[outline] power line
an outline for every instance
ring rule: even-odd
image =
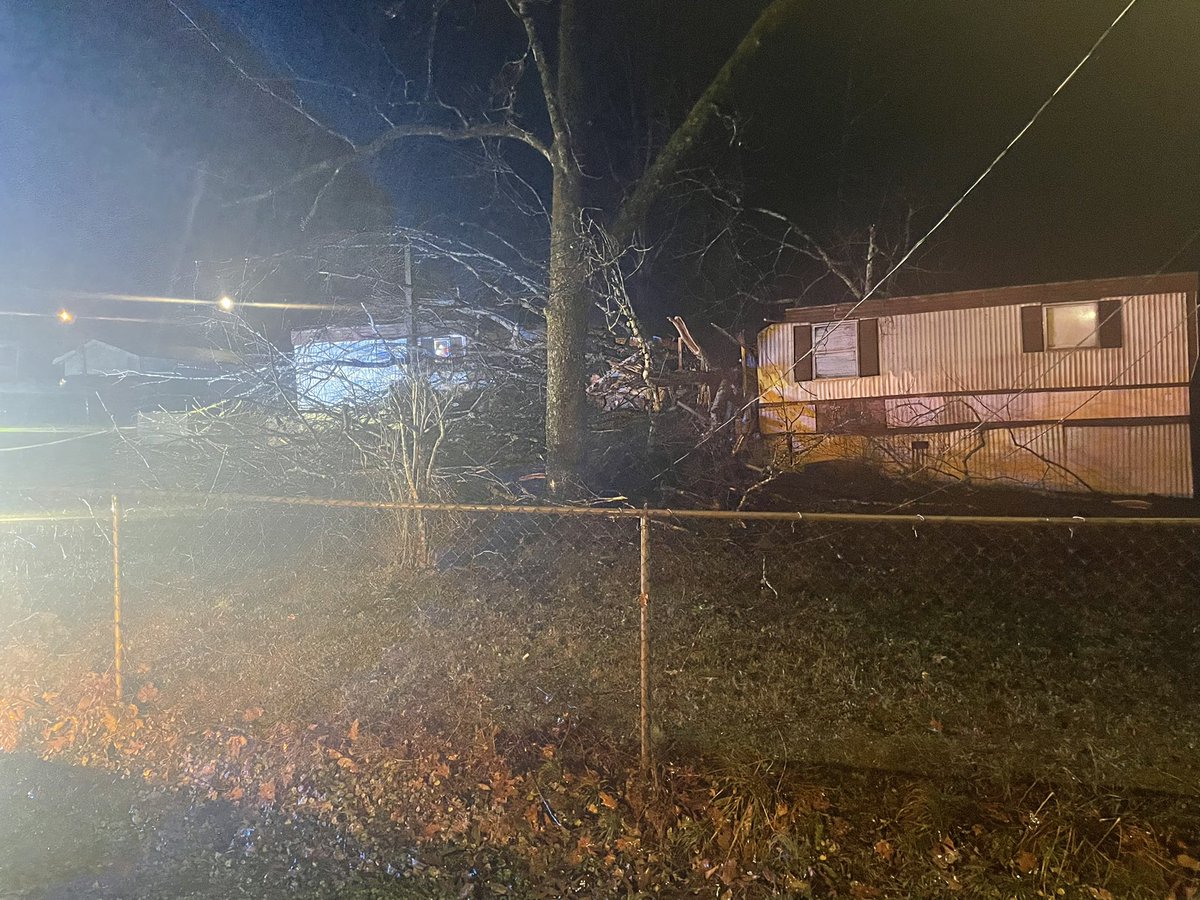
[[[1114,386],[1119,379],[1149,354],[1155,350],[1181,327],[1186,327],[1189,320],[1200,313],[1197,309],[1188,309],[1179,321],[1148,349],[1097,389],[1085,400],[1050,425],[1034,439],[1042,437],[1054,428],[1059,426],[1093,400],[1102,392]],[[973,426],[967,435],[945,450],[947,456],[969,437],[978,433],[983,426],[997,420],[996,416],[1022,395],[1033,389],[1035,385],[1028,385],[990,415]],[[1200,227],[1189,234],[1176,250],[1172,253],[1154,273],[1145,277],[1147,283],[1162,273],[1200,237]],[[889,512],[905,508],[948,489],[952,483],[947,483],[919,496],[902,502],[891,508]],[[1077,345],[1059,356],[1054,365],[1040,373],[1039,378],[1043,377],[1075,353],[1083,349],[1082,345]],[[1200,352],[1191,362],[1190,379],[1194,379],[1200,360]],[[1021,447],[1017,447],[1004,456],[1001,461],[1008,460]],[[1090,334],[1097,334],[1099,326]],[[1121,307],[1123,312],[1125,304],[1123,300]]]
[[[876,293],[880,285],[887,283],[950,217],[991,173],[1033,126],[1051,104],[1089,60],[1138,0],[1130,0],[1100,35],[1083,56],[1054,89],[1023,126],[957,199],[947,209],[926,233],[911,246],[888,272],[865,292],[835,324],[804,354],[794,360],[792,364],[783,374],[785,378],[792,375],[799,364],[808,358],[827,341],[836,328],[848,321],[861,306]],[[673,462],[669,468],[679,464],[766,396],[767,391],[761,391],[758,395],[745,403],[731,416],[706,435],[693,447]],[[660,478],[668,469],[664,469],[653,478]]]
[[[119,429],[103,429],[54,440],[24,445],[0,447],[0,453],[15,452],[40,449],[109,434],[117,434]]]
[[[1111,319],[1124,311],[1127,299],[1123,298],[1120,306],[1101,321],[1080,343],[1057,356],[1053,364],[1036,375],[1034,382],[1022,388],[989,416],[975,425],[973,432],[992,421],[1003,411],[1023,395],[1035,389],[1039,381],[1063,364],[1075,353],[1087,348],[1084,342],[1099,334],[1102,327]],[[1119,378],[1159,346],[1180,327],[1186,326],[1194,311],[1186,311],[1182,320],[1175,325],[1148,350],[1115,375],[1094,394],[1050,427],[1060,424],[1092,400],[1099,392],[1114,386]],[[1159,276],[1200,236],[1200,227],[1189,234],[1182,244],[1163,262],[1155,272],[1144,277],[1143,281],[1149,286],[1150,281]],[[1191,374],[1194,375],[1197,361],[1193,361]]]

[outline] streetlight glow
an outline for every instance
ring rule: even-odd
[[[56,316],[57,319],[64,324],[70,324],[74,322],[76,317],[75,314],[64,308],[65,309],[60,309]]]
[[[227,312],[232,311],[235,305],[233,299],[227,295],[222,295],[217,304],[219,308]]]

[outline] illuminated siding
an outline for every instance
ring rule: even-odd
[[[793,434],[804,459],[869,456],[888,468],[927,467],[945,476],[1008,480],[1062,489],[1189,495],[1193,492],[1188,387],[1194,353],[1195,289],[1105,296],[1122,303],[1122,346],[1022,352],[1021,306],[1037,302],[1037,288],[1021,288],[1018,301],[1004,306],[1002,290],[985,305],[948,308],[956,295],[937,295],[930,311],[920,311],[923,297],[895,301],[905,311],[888,315],[888,300],[871,303],[878,322],[880,375],[794,381],[793,321],[769,326],[759,336],[762,432]],[[868,434],[829,434],[818,411],[852,398],[882,398],[872,406],[875,427],[854,429]],[[840,318],[847,308],[794,310],[793,316],[809,323]],[[1055,302],[1058,286],[1049,285],[1044,302]],[[930,445],[913,451],[914,440]]]

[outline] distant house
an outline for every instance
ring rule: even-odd
[[[165,412],[181,412],[215,402],[244,388],[245,362],[234,353],[211,346],[181,344],[153,343],[134,349],[95,339],[90,339],[53,360],[61,369],[62,386],[74,392],[87,395],[92,419],[113,420],[122,425],[137,423],[145,415]]]
[[[862,458],[887,470],[985,482],[1005,482],[1058,490],[1193,496],[1200,476],[1197,359],[1197,273],[1057,283],[897,298],[786,310],[784,320],[759,333],[760,431],[782,444],[795,464],[839,458]]]
[[[60,431],[87,423],[87,402],[83,395],[48,379],[36,364],[30,365],[22,358],[21,345],[12,341],[0,341],[0,429],[6,436],[2,444],[27,443],[31,433]]]
[[[222,376],[241,367],[242,363],[237,355],[217,347],[179,344],[160,344],[137,350],[130,350],[98,339],[91,339],[53,360],[55,364],[63,366],[63,378],[84,377],[137,377],[163,379],[209,378]]]
[[[334,326],[292,332],[293,358],[298,405],[306,410],[342,406],[370,406],[384,399],[394,384],[402,380],[407,373],[408,337],[405,327],[397,325]],[[461,366],[468,341],[463,335],[451,334],[442,336],[417,338],[416,342],[425,374],[435,385],[459,384],[464,380]]]

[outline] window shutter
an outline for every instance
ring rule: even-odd
[[[1123,305],[1121,300],[1115,299],[1105,299],[1098,302],[1098,343],[1100,347],[1123,347]]]
[[[794,356],[793,381],[809,381],[813,379],[812,330],[812,325],[796,325],[793,329]]]
[[[878,319],[874,318],[858,319],[858,342],[859,376],[874,376],[880,374],[879,348],[879,336]]]
[[[1024,306],[1020,308],[1022,347],[1023,352],[1042,352],[1045,348],[1045,343],[1043,331],[1043,312],[1041,306]]]

